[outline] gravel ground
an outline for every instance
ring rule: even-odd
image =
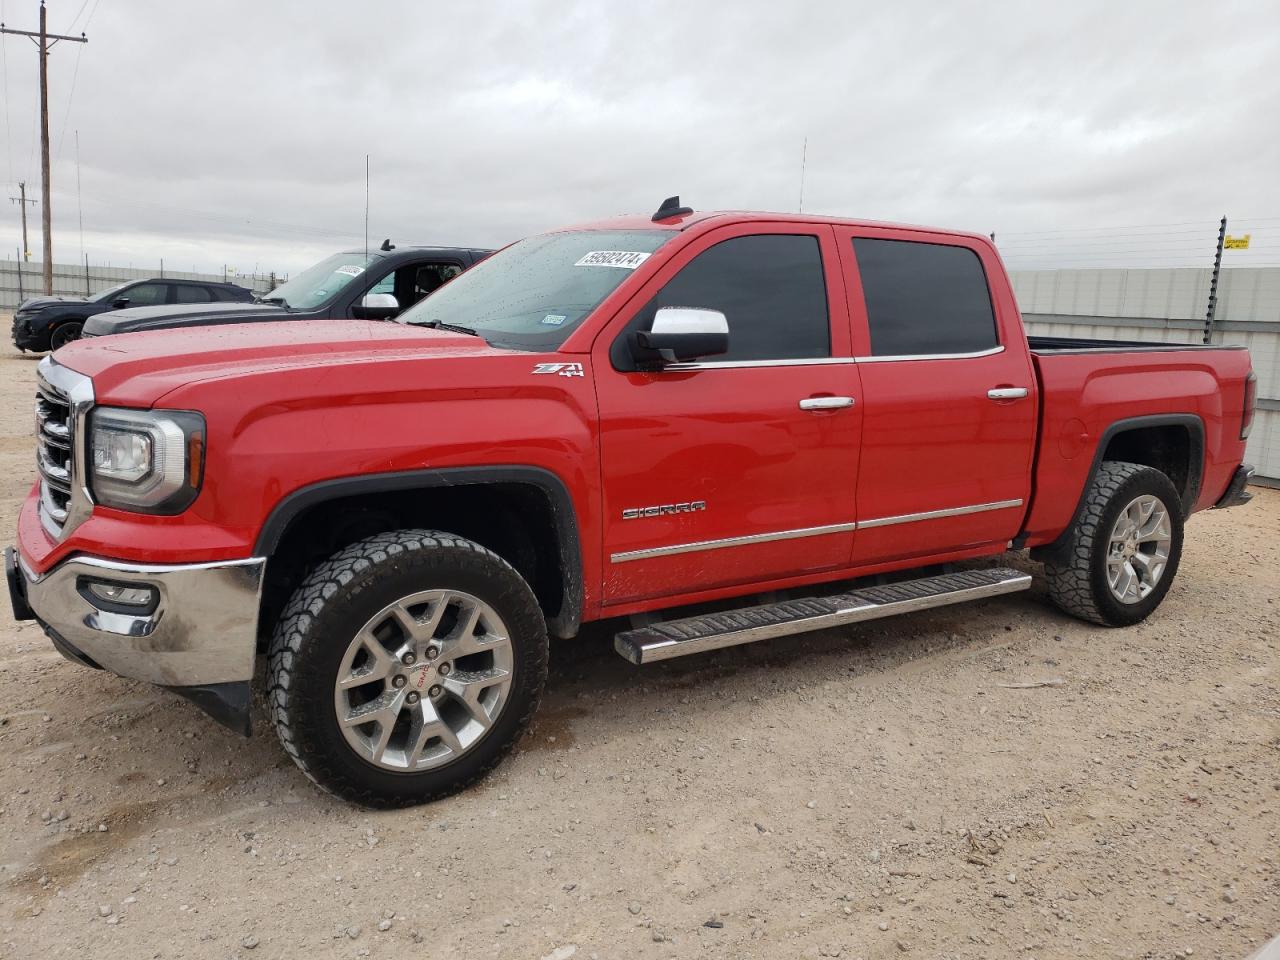
[[[663,958],[674,957],[1245,957],[1280,930],[1280,695],[1280,491],[1262,490],[1248,507],[1192,519],[1181,573],[1165,605],[1143,626],[1114,632],[1072,621],[1048,606],[1040,592],[746,647],[639,669],[622,662],[600,631],[554,647],[548,696],[532,731],[494,777],[459,797],[406,812],[370,813],[319,794],[283,756],[259,703],[253,740],[237,739],[172,694],[62,661],[36,626],[0,616],[0,957],[134,958],[327,957]],[[35,361],[0,352],[0,527],[9,533],[32,476],[30,430]]]

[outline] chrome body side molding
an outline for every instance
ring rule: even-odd
[[[824,535],[833,533],[853,531],[858,524],[851,522],[817,527],[796,529],[712,540],[692,542],[611,554],[611,562],[618,563],[693,552],[714,550],[751,544]]]
[[[922,521],[1018,507],[1023,505],[1024,501],[1020,498],[988,503],[871,519],[859,522],[859,528],[870,528]]]
[[[611,562],[620,563],[686,553],[721,549],[746,545],[853,531],[859,528],[869,528],[922,521],[1018,507],[1025,502],[1020,498],[994,502],[844,523],[685,543],[613,553],[610,557]]]

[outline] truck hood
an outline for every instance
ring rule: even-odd
[[[483,338],[384,321],[344,320],[314,320],[303,323],[287,322],[167,329],[136,336],[74,342],[58,351],[57,362],[93,378],[96,402],[148,408],[170,391],[196,382],[278,370],[309,369],[412,357],[422,359],[509,353],[489,346]]]
[[[205,304],[167,305],[127,308],[97,315],[86,322],[82,336],[90,337],[154,329],[262,320],[283,319],[290,314],[280,305],[239,302],[222,302]]]
[[[84,303],[88,302],[87,298],[81,297],[51,296],[44,296],[25,299],[17,308],[17,312],[24,312],[38,310],[54,304],[69,303]]]

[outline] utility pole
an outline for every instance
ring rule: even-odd
[[[0,21],[0,34],[10,34],[29,37],[37,44],[39,51],[42,195],[43,265],[44,293],[51,296],[53,290],[53,266],[51,228],[50,182],[50,153],[49,144],[47,62],[50,49],[60,40],[87,43],[87,37],[82,33],[79,37],[47,34],[47,13],[44,0],[40,0],[39,33],[6,28]]]
[[[10,197],[11,202],[19,202],[21,210],[22,236],[22,259],[29,261],[30,255],[27,226],[26,205],[30,204],[34,205],[38,202],[33,199],[27,199],[25,195],[25,182],[19,182],[20,197]]]

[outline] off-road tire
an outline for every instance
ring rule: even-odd
[[[83,327],[83,321],[64,321],[53,330],[50,336],[50,351],[56,350],[61,347],[80,338]]]
[[[372,536],[349,546],[318,566],[296,589],[280,617],[269,647],[268,706],[281,744],[305,775],[326,791],[344,799],[372,807],[401,807],[428,802],[456,793],[484,777],[515,745],[535,712],[547,675],[548,643],[544,617],[528,584],[505,560],[478,544],[442,531],[404,530]],[[339,730],[334,703],[334,686],[341,657],[356,632],[379,609],[417,591],[437,588],[461,589],[494,607],[510,630],[514,659],[510,698],[485,737],[457,759],[444,766],[421,772],[395,772],[371,765],[352,750]]]
[[[1182,548],[1184,523],[1181,500],[1168,476],[1153,467],[1121,461],[1104,461],[1095,475],[1063,549],[1046,559],[1044,566],[1050,599],[1063,611],[1084,620],[1106,626],[1128,626],[1144,620],[1164,600],[1177,572]],[[1107,582],[1106,559],[1110,535],[1120,513],[1133,499],[1144,494],[1152,495],[1161,501],[1169,517],[1172,535],[1168,561],[1158,582],[1148,596],[1134,603],[1125,603],[1114,597]]]

